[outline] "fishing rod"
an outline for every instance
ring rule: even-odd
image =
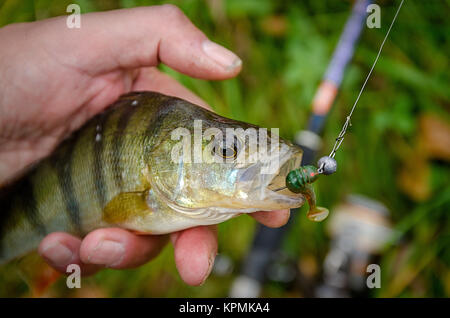
[[[353,7],[352,12],[345,26],[322,81],[318,88],[312,101],[312,113],[308,123],[307,130],[300,131],[296,134],[294,142],[303,149],[302,167],[289,173],[285,185],[292,191],[296,192],[308,183],[315,181],[320,174],[328,175],[334,173],[338,167],[334,156],[342,143],[346,132],[351,123],[351,117],[381,53],[383,47],[395,21],[404,1],[402,0],[383,41],[373,64],[352,107],[329,155],[321,158],[317,163],[318,168],[312,166],[316,153],[321,149],[322,141],[320,136],[327,116],[333,105],[340,87],[345,70],[353,55],[355,47],[364,26],[368,6],[373,1],[369,0],[358,0]],[[273,229],[259,225],[250,250],[245,259],[240,274],[233,283],[230,292],[230,297],[258,297],[268,269],[272,262],[285,234],[293,222],[292,216],[286,225],[277,229]],[[312,172],[309,178],[306,174],[306,171]],[[305,166],[311,169],[305,171]]]

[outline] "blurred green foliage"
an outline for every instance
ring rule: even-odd
[[[425,181],[431,192],[426,199],[416,202],[398,187],[399,171],[406,161],[422,156],[415,146],[418,140],[420,115],[432,113],[449,123],[450,92],[449,80],[450,24],[448,20],[449,1],[406,1],[352,120],[353,124],[337,157],[339,168],[337,173],[316,183],[320,205],[334,208],[348,193],[361,193],[384,203],[390,210],[397,237],[385,248],[381,258],[383,286],[371,296],[425,297],[429,296],[450,297],[450,185],[449,163],[445,160],[429,160],[430,177]],[[191,79],[164,66],[160,67],[198,94],[222,115],[267,127],[279,127],[282,137],[292,139],[295,132],[305,127],[310,111],[310,104],[350,11],[353,1],[330,1],[211,0],[207,1],[193,0],[167,1],[133,0],[60,1],[52,0],[2,0],[0,4],[0,26],[11,23],[38,20],[64,14],[68,3],[79,3],[82,13],[164,3],[175,3],[210,38],[236,52],[243,60],[243,70],[237,78],[219,82]],[[222,297],[226,295],[250,244],[256,223],[246,215],[219,225],[219,253],[229,255],[235,264],[234,272],[224,276],[213,275],[200,287],[189,287],[180,280],[174,265],[172,247],[168,246],[157,259],[138,269],[121,271],[105,270],[90,278],[83,279],[84,293],[69,291],[61,279],[49,293],[58,296],[167,297]],[[349,66],[339,96],[325,128],[323,154],[328,153],[373,61],[399,2],[384,0],[378,2],[382,9],[382,29],[365,29],[352,62]],[[329,238],[325,230],[327,221],[319,224],[308,221],[303,208],[284,244],[285,251],[297,260],[312,259],[319,269],[328,250]],[[0,270],[0,296],[27,296],[27,289],[9,265]],[[296,286],[289,288],[270,282],[264,287],[263,296],[301,296],[302,292]]]

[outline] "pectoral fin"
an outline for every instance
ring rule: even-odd
[[[111,224],[119,224],[124,223],[134,218],[147,215],[153,211],[148,207],[146,200],[147,195],[149,191],[143,191],[141,192],[127,192],[121,193],[116,196],[109,202],[107,204],[103,210],[103,220]]]

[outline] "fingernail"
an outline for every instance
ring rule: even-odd
[[[56,265],[66,265],[70,263],[73,257],[73,253],[72,252],[69,248],[59,242],[49,246],[42,251],[42,256],[48,260],[51,264]]]
[[[120,264],[125,254],[125,248],[121,243],[113,241],[107,240],[101,240],[94,249],[88,256],[88,262],[94,264],[102,265],[111,267],[115,265]]]
[[[213,268],[214,263],[216,255],[215,251],[214,253],[211,254],[208,259],[208,269],[200,285],[203,285],[206,280],[209,276]]]
[[[231,51],[209,40],[205,40],[202,45],[203,50],[205,53],[207,55],[217,63],[219,64],[228,71],[231,71],[239,67],[242,63],[241,59]]]

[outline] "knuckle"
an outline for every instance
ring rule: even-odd
[[[161,6],[161,10],[162,10],[165,17],[170,19],[170,21],[186,21],[187,18],[181,9],[175,5],[171,4],[165,4]]]

